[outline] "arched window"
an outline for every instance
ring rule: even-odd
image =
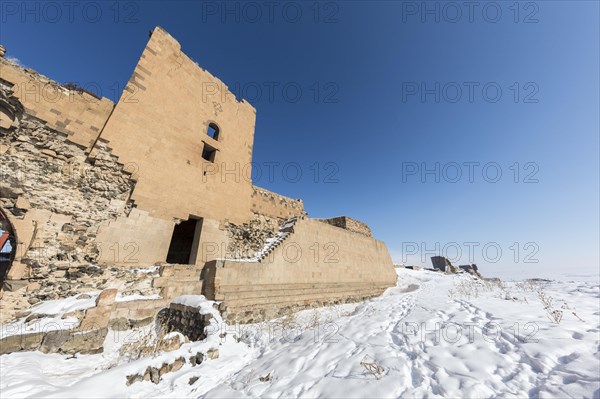
[[[219,133],[220,131],[218,126],[214,123],[209,123],[207,133],[208,136],[216,140],[220,139],[219,138]]]

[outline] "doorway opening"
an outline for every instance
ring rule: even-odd
[[[200,236],[202,225],[202,219],[190,217],[188,220],[180,222],[179,224],[175,225],[172,236],[167,256],[166,262],[173,264],[195,264],[197,255]]]

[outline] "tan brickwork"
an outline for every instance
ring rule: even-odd
[[[381,294],[384,289],[395,284],[396,278],[391,258],[384,243],[361,234],[352,232],[311,219],[301,219],[296,222],[293,233],[268,257],[261,262],[214,261],[208,267],[212,269],[207,274],[207,283],[213,285],[204,292],[210,297],[225,302],[231,319],[241,321],[259,320],[256,311],[274,316],[278,313],[268,313],[293,305],[299,305],[308,307],[327,303],[344,302],[345,298],[354,298],[358,299]],[[243,316],[250,311],[250,316]]]
[[[114,103],[107,98],[97,98],[83,91],[71,90],[30,69],[26,69],[12,63],[5,58],[0,58],[0,84],[7,86],[14,92],[14,96],[23,104],[27,113],[46,122],[47,126],[68,136],[69,141],[88,149],[94,142],[102,130],[114,107]]]
[[[270,191],[253,185],[252,200],[252,212],[274,218],[287,219],[304,213],[303,202],[300,200],[292,199]]]
[[[238,101],[222,82],[200,67],[181,51],[179,43],[161,28],[156,27],[127,86],[101,136],[105,140],[122,163],[134,165],[137,184],[132,197],[138,208],[146,210],[152,216],[169,220],[176,218],[186,220],[191,215],[219,220],[227,219],[233,222],[245,222],[251,218],[250,205],[252,186],[248,179],[241,178],[242,169],[251,163],[255,118],[255,109],[244,100]],[[201,154],[206,143],[217,150],[214,163],[204,160]],[[218,141],[206,135],[209,122],[217,124],[220,130]]]
[[[57,84],[31,70],[22,68],[0,57],[0,156],[4,163],[19,167],[28,175],[1,186],[0,204],[16,229],[18,255],[9,276],[12,281],[10,297],[33,303],[76,290],[106,289],[135,290],[154,296],[160,293],[161,300],[115,302],[115,291],[110,291],[110,301],[87,311],[81,327],[104,329],[111,321],[144,322],[178,295],[203,293],[224,303],[230,319],[245,322],[279,316],[284,310],[357,300],[381,294],[385,288],[394,285],[396,277],[391,258],[384,243],[373,238],[367,224],[345,217],[323,221],[307,219],[303,202],[254,186],[250,180],[256,111],[246,100],[237,100],[224,84],[182,52],[179,43],[160,27],[155,28],[118,103]],[[161,266],[160,275],[132,281],[138,269],[165,262],[175,226],[190,218],[198,220],[188,265]],[[269,252],[250,261],[224,260],[229,245],[237,240],[249,240],[260,236]],[[277,234],[268,240],[258,231],[246,231],[257,217],[277,223],[291,218]],[[217,138],[207,136],[208,124],[216,124],[220,130]],[[24,295],[19,294],[18,279],[29,280]],[[38,163],[43,165],[41,173],[30,173]],[[54,291],[55,281],[62,291]],[[72,169],[86,173],[71,174]]]

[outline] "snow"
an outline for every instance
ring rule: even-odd
[[[255,253],[254,257],[246,258],[221,258],[217,260],[222,260],[240,262],[252,262],[250,263],[258,262],[262,259],[267,256],[271,249],[275,247],[291,234],[287,232],[279,232],[273,237],[267,238],[263,247],[260,251],[256,252]]]
[[[143,274],[151,274],[156,272],[159,270],[159,266],[150,266],[152,267],[142,268],[138,268],[132,269],[133,272]]]
[[[500,284],[474,281],[469,275],[449,276],[433,272],[398,269],[398,286],[389,289],[381,296],[359,303],[306,310],[283,319],[243,326],[225,325],[216,312],[205,341],[186,343],[179,350],[131,360],[119,352],[125,342],[145,333],[144,329],[119,332],[110,331],[102,354],[75,357],[26,352],[0,356],[0,387],[3,397],[131,397],[199,398],[236,397],[579,397],[599,398],[600,394],[600,307],[600,288],[597,282],[559,281],[532,283],[515,282]],[[159,384],[139,382],[126,386],[126,376],[183,356],[187,357],[217,347],[220,358],[206,361],[194,368],[188,363],[178,371],[165,374]],[[199,308],[201,312],[214,311],[214,303],[199,296],[182,296],[176,302]],[[562,318],[557,324],[548,310],[562,310]],[[381,374],[368,372],[369,363],[372,370],[379,367]],[[545,310],[542,298],[551,304]],[[200,377],[190,386],[190,377]]]
[[[284,222],[279,228],[280,231],[276,233],[274,237],[270,237],[266,239],[262,249],[254,254],[254,256],[249,258],[220,258],[216,260],[219,260],[253,263],[259,262],[267,256],[270,252],[270,251],[276,247],[287,238],[291,234],[287,230],[294,226],[297,220],[296,217],[292,217]]]
[[[154,300],[161,299],[160,295],[157,294],[144,296],[140,294],[122,295],[122,293],[118,293],[118,294],[115,299],[115,302],[124,302],[140,300]]]
[[[0,326],[0,339],[6,337],[19,334],[71,329],[79,326],[79,319],[74,316],[64,316],[68,313],[93,307],[99,294],[98,290],[58,300],[52,300],[40,302],[32,306],[30,310],[31,315],[38,315],[43,317],[33,319],[27,322],[29,316],[21,318],[11,323]]]
[[[221,315],[220,314],[216,307],[216,302],[208,300],[202,295],[183,295],[175,298],[171,303],[180,304],[191,307],[198,308],[199,312],[203,314],[211,314],[216,322],[214,328],[220,328],[219,324],[222,323]]]

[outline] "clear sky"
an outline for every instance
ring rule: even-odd
[[[281,2],[192,1],[4,2],[0,6],[0,42],[6,47],[8,56],[60,82],[74,81],[115,101],[130,76],[153,27],[160,24],[180,42],[185,53],[223,81],[241,97],[246,98],[258,109],[253,160],[261,169],[254,172],[255,184],[303,200],[311,217],[349,215],[369,224],[377,238],[385,241],[395,261],[430,266],[429,257],[439,251],[459,264],[478,263],[484,275],[505,277],[597,275],[599,268],[599,26],[600,14],[598,1],[470,2],[313,1]]]

